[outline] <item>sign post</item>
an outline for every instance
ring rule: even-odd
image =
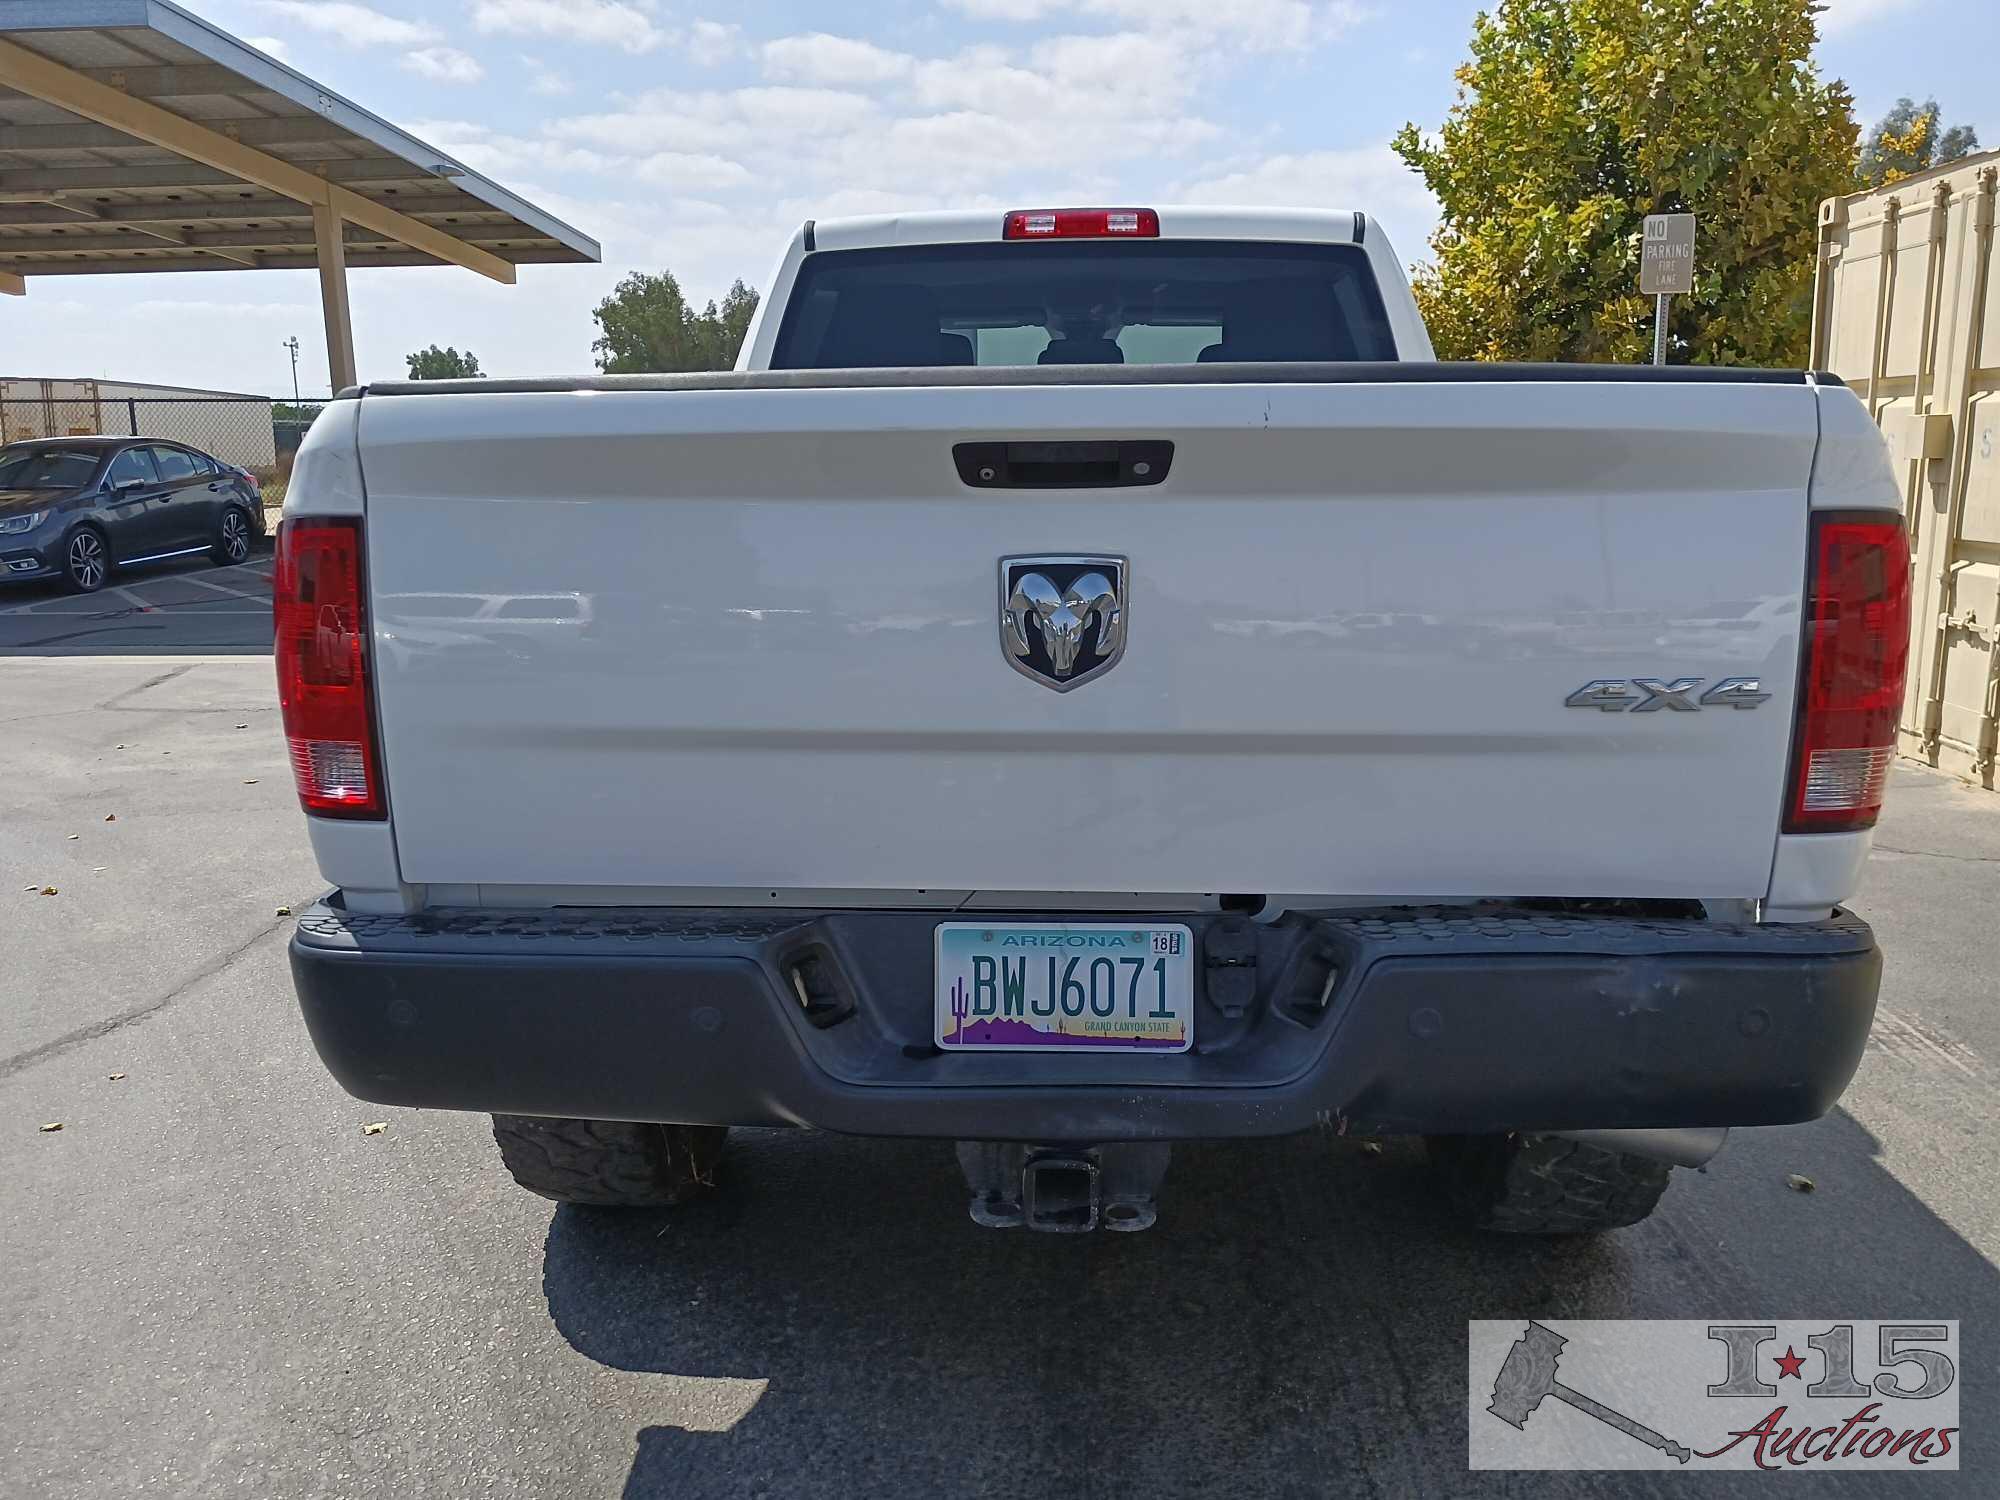
[[[1671,296],[1692,293],[1694,282],[1694,249],[1696,220],[1690,213],[1647,215],[1644,221],[1640,278],[1640,293],[1654,296],[1656,304],[1653,364],[1666,364],[1667,328]]]

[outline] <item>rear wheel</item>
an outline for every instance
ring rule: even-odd
[[[1426,1144],[1454,1208],[1475,1227],[1506,1232],[1541,1234],[1589,1233],[1637,1224],[1651,1214],[1669,1183],[1670,1164],[1555,1136],[1512,1133],[1506,1135],[1429,1137]]]
[[[650,1207],[678,1205],[713,1189],[717,1164],[727,1135],[725,1127],[697,1126],[495,1115],[492,1126],[504,1163],[518,1185],[553,1201],[597,1206]]]
[[[94,593],[104,586],[109,577],[110,559],[103,535],[86,525],[74,532],[65,545],[63,564],[64,577],[68,587],[75,593]]]
[[[240,506],[225,506],[218,518],[210,550],[212,559],[219,564],[237,564],[246,560],[250,553],[251,535],[249,518]]]

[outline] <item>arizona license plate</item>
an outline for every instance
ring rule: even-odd
[[[1183,1052],[1192,1045],[1192,945],[1190,929],[1180,925],[946,923],[936,928],[934,1036],[940,1048],[962,1050],[1113,1050]]]

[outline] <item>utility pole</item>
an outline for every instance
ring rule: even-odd
[[[294,389],[294,410],[300,405],[300,397],[298,379],[298,362],[300,350],[300,340],[294,335],[281,343],[289,352],[291,361],[292,377]]]

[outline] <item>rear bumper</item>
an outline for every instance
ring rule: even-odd
[[[1845,912],[1819,923],[1758,927],[1542,913],[1504,906],[1292,913],[1276,924],[1180,913],[1200,944],[1194,1052],[1167,1058],[940,1053],[931,1045],[931,931],[948,913],[631,909],[347,915],[335,900],[302,917],[290,953],[305,1021],[324,1063],[351,1094],[380,1103],[496,1112],[737,1125],[806,1125],[859,1134],[1065,1142],[1281,1135],[1321,1124],[1362,1131],[1433,1133],[1783,1124],[1815,1118],[1830,1108],[1855,1071],[1872,1021],[1881,966],[1870,928]],[[806,963],[811,1010],[801,1004],[795,969]],[[1226,948],[1255,963],[1216,966]]]

